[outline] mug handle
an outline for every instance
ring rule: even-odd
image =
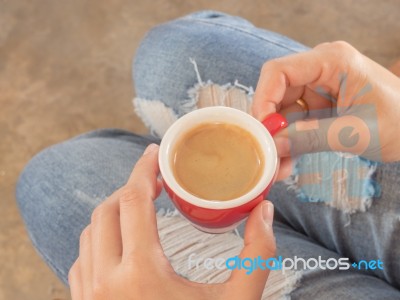
[[[285,128],[289,125],[285,117],[278,113],[272,113],[267,116],[262,122],[262,123],[267,129],[273,137],[278,131]]]

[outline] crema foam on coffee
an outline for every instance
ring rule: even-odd
[[[264,169],[265,159],[259,144],[253,135],[246,130],[236,125],[224,123],[203,123],[189,130],[179,139],[173,151],[173,158],[171,163],[175,178],[181,186],[188,192],[200,198],[207,200],[225,201],[237,198],[249,192],[259,181]]]

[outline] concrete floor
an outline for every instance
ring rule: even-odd
[[[340,39],[350,42],[364,53],[382,64],[387,65],[400,55],[400,2],[395,0],[383,1],[358,1],[338,0],[332,1],[250,0],[215,1],[207,0],[188,1],[178,0],[130,0],[50,1],[0,0],[0,213],[0,299],[69,299],[68,292],[40,259],[31,245],[16,207],[14,192],[16,179],[23,167],[33,155],[43,148],[89,130],[102,127],[118,127],[142,133],[146,130],[132,111],[131,103],[134,93],[132,86],[130,64],[138,43],[148,29],[157,24],[193,11],[203,9],[214,9],[245,17],[259,26],[280,32],[311,46],[322,42]]]

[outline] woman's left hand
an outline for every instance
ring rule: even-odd
[[[159,146],[151,145],[146,150],[143,156],[137,163],[126,185],[117,191],[95,209],[92,215],[91,222],[81,234],[79,256],[69,272],[69,277],[72,299],[182,299],[260,299],[269,273],[268,267],[264,270],[258,269],[246,276],[246,270],[234,270],[229,278],[225,283],[217,284],[200,284],[189,281],[177,275],[170,264],[164,253],[160,243],[157,228],[156,216],[153,203],[161,191],[161,183],[157,178],[159,171],[157,159]],[[259,256],[263,259],[267,259],[275,254],[275,242],[272,229],[273,206],[269,201],[263,201],[252,212],[247,223],[245,234],[244,247],[240,256],[253,258]]]

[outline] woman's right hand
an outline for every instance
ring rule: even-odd
[[[253,115],[261,120],[270,113],[278,112],[288,116],[290,112],[301,112],[302,108],[295,100],[302,99],[307,103],[309,110],[308,118],[304,113],[302,118],[298,119],[285,130],[276,135],[275,139],[283,168],[283,173],[290,170],[291,157],[304,153],[327,151],[337,151],[350,152],[372,160],[388,162],[400,160],[400,79],[380,65],[363,55],[350,45],[344,42],[323,43],[309,51],[271,60],[265,63],[262,69],[254,97],[253,108]],[[280,179],[290,174],[280,174]]]
[[[150,145],[136,164],[127,183],[104,201],[93,212],[91,222],[81,234],[79,249],[79,256],[69,272],[69,282],[73,300],[88,299],[92,300],[115,299],[139,299],[143,300],[152,299],[174,300],[179,299],[216,299],[220,300],[243,299],[261,299],[270,270],[260,259],[265,261],[275,255],[276,244],[272,228],[274,207],[271,202],[263,201],[253,209],[247,221],[244,236],[244,247],[239,255],[242,259],[257,258],[258,262],[249,275],[248,268],[234,268],[228,280],[222,283],[208,284],[193,282],[176,274],[164,252],[159,239],[155,209],[153,203],[161,191],[162,184],[158,177],[159,173],[158,158],[158,146]]]

